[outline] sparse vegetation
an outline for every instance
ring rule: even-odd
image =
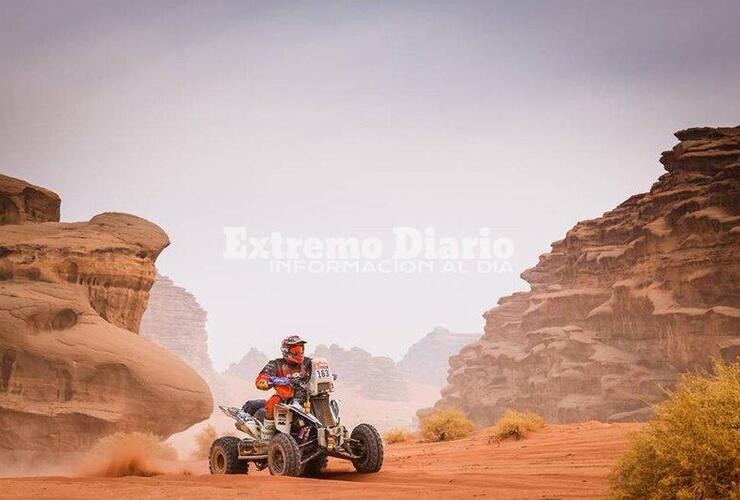
[[[546,424],[543,417],[533,412],[521,412],[509,409],[496,424],[494,438],[498,441],[510,438],[520,439],[530,432],[543,428]]]
[[[465,437],[473,432],[474,426],[470,419],[460,410],[448,408],[443,408],[435,411],[431,414],[422,418],[420,423],[421,429],[421,434],[424,439],[431,441],[446,441],[453,440]]]
[[[713,375],[685,374],[674,391],[668,391],[668,399],[655,406],[655,419],[633,437],[632,447],[618,464],[612,487],[613,496],[617,498],[683,499],[694,498],[740,498],[740,364],[726,364],[716,361]]]
[[[383,434],[383,438],[386,444],[391,444],[396,443],[408,441],[411,436],[411,432],[405,429],[396,428],[388,431]]]
[[[211,444],[218,438],[223,436],[234,435],[230,433],[219,433],[212,424],[208,424],[195,435],[195,448],[191,454],[192,458],[197,459],[207,459],[210,451]]]

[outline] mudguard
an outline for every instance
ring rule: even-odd
[[[305,411],[302,406],[296,403],[291,404],[279,403],[275,406],[275,421],[276,431],[290,434],[291,426],[294,412],[302,418],[312,423],[319,428],[323,427],[323,424],[313,415]]]

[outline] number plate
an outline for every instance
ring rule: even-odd
[[[323,362],[316,362],[314,365],[315,378],[320,379],[331,379],[331,373],[328,364]]]

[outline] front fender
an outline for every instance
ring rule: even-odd
[[[316,417],[311,414],[306,412],[302,407],[296,404],[292,404],[278,403],[275,407],[275,420],[276,430],[284,433],[289,434],[294,413],[295,414],[309,421],[319,428],[323,427],[323,425]]]

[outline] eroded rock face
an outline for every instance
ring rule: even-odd
[[[735,360],[740,349],[740,128],[690,129],[675,134],[681,142],[660,158],[667,171],[647,193],[635,195],[599,218],[580,222],[560,241],[553,243],[551,252],[540,257],[539,264],[521,274],[531,285],[531,290],[502,298],[494,308],[484,314],[486,331],[480,340],[463,348],[450,362],[449,383],[438,406],[460,406],[480,423],[492,423],[508,408],[535,410],[554,423],[592,419],[619,421],[645,418],[650,414],[645,404],[665,397],[660,386],[671,386],[682,371],[708,367],[711,357]]]
[[[445,328],[436,327],[419,341],[412,345],[402,360],[398,363],[398,367],[404,371],[409,379],[421,383],[442,386],[446,381],[450,357],[457,354],[463,346],[479,339],[480,334],[466,334],[454,333]]]
[[[114,213],[105,213],[93,217],[89,222],[10,225],[0,226],[0,280],[7,281],[63,282],[85,290],[90,305],[105,319],[115,325],[136,333],[146,306],[150,289],[154,281],[154,260],[169,243],[167,236],[159,227],[133,215]]]
[[[362,349],[357,347],[346,350],[334,343],[330,346],[318,345],[311,357],[320,357],[327,358],[333,371],[337,373],[340,384],[358,388],[361,396],[370,399],[393,401],[400,401],[408,398],[408,388],[402,371],[390,357],[374,356]]]
[[[116,431],[144,431],[166,436],[207,418],[213,408],[210,393],[204,381],[189,367],[173,355],[136,334],[155,275],[154,260],[169,243],[165,233],[155,225],[132,215],[107,213],[82,223],[63,223],[13,224],[0,226],[0,450],[37,450],[40,454],[83,449],[100,436]]]
[[[208,336],[206,328],[207,314],[191,293],[184,288],[176,285],[166,276],[157,275],[153,286],[150,291],[148,305],[141,322],[140,334],[158,344],[177,356],[203,375],[208,376],[212,371],[212,366],[207,347]]]
[[[61,200],[57,194],[46,189],[33,185],[21,180],[0,174],[0,224],[16,224],[46,222],[58,222],[60,217],[60,208]]]

